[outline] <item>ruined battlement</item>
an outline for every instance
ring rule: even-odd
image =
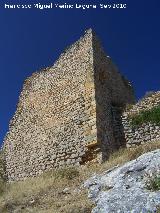
[[[160,99],[160,91],[156,91],[158,92],[152,92],[152,93],[145,96],[135,104],[130,106],[130,108],[125,110],[122,115],[122,121],[124,132],[127,147],[134,147],[138,145],[145,144],[149,142],[153,142],[158,141],[160,140],[160,122],[158,122],[160,117],[159,115]],[[132,122],[132,118],[138,117],[136,116],[140,116],[143,122],[142,121],[140,125],[133,125]],[[147,121],[143,118],[145,111],[146,113],[145,117],[148,117]],[[153,116],[156,117],[156,122],[154,121]],[[152,111],[156,110],[156,112]]]
[[[96,34],[89,28],[82,37],[62,53],[54,65],[39,72],[35,73],[25,81],[22,92],[21,92],[17,109],[10,123],[9,131],[4,140],[3,148],[5,153],[6,163],[6,170],[9,181],[19,180],[23,180],[28,177],[40,175],[43,171],[66,166],[83,164],[89,161],[94,160],[100,161],[106,159],[111,151],[123,145],[124,141],[122,136],[121,127],[119,123],[120,115],[120,108],[127,104],[134,103],[134,96],[132,86],[120,73],[117,68],[113,63],[110,57],[106,55]]]

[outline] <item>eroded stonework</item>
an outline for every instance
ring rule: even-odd
[[[123,106],[127,103],[133,103],[134,99],[133,90],[129,82],[121,76],[114,64],[112,62],[110,57],[105,55],[98,39],[90,28],[83,36],[62,54],[52,67],[47,68],[39,72],[35,73],[25,81],[19,100],[16,112],[10,123],[9,130],[5,138],[3,148],[5,153],[6,163],[6,170],[9,181],[22,180],[28,177],[40,175],[43,171],[70,165],[79,165],[96,158],[106,159],[110,151],[120,146],[117,142],[115,135],[114,126],[112,107],[119,107]]]
[[[124,113],[123,111],[122,121],[124,132],[126,142],[126,146],[129,147],[134,147],[138,145],[145,144],[149,142],[155,142],[160,140],[160,125],[152,122],[144,123],[142,125],[135,127],[132,126],[130,116],[139,114],[140,112],[152,109],[152,108],[160,106],[160,91],[158,91],[149,96],[144,98],[131,107],[131,109],[127,110]]]

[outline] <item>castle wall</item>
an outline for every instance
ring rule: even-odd
[[[142,124],[142,125],[135,127],[132,126],[130,116],[132,115],[136,115],[142,112],[153,108],[154,107],[160,106],[160,92],[158,92],[148,97],[144,98],[136,104],[132,106],[133,107],[129,110],[127,110],[123,113],[122,120],[126,142],[127,147],[134,147],[138,145],[148,143],[154,141],[159,141],[160,139],[160,125],[151,122],[145,123]]]
[[[82,164],[95,159],[100,160],[105,160],[108,156],[110,152],[121,145],[115,137],[117,133],[114,128],[117,128],[118,122],[113,122],[112,104],[116,104],[119,106],[133,102],[133,92],[131,87],[128,82],[122,78],[117,69],[112,63],[110,58],[106,57],[96,36],[90,30],[82,37],[63,53],[53,66],[45,69],[40,72],[35,73],[25,81],[16,112],[10,123],[9,131],[5,138],[3,147],[5,152],[6,160],[6,170],[9,181],[19,180],[23,180],[28,177],[40,175],[43,171],[66,166]]]
[[[9,180],[20,180],[24,178],[41,174],[44,170],[48,170],[53,168],[57,168],[62,166],[79,164],[83,156],[87,150],[86,143],[89,144],[96,140],[97,135],[96,132],[95,94],[93,74],[92,38],[87,34],[73,45],[63,54],[60,57],[53,67],[47,69],[39,73],[35,73],[29,78],[25,82],[23,90],[21,94],[17,110],[10,124],[10,128],[5,140],[4,147],[6,152],[7,172]]]

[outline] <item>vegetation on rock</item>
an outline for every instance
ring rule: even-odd
[[[160,190],[160,175],[158,176],[154,176],[156,177],[151,178],[147,184],[147,188],[150,190],[156,191]]]

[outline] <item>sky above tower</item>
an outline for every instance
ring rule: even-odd
[[[91,28],[94,30],[100,39],[106,54],[110,56],[115,64],[119,67],[120,72],[126,76],[133,84],[137,99],[141,98],[147,91],[155,91],[159,90],[160,80],[160,65],[159,61],[160,37],[160,30],[159,26],[160,18],[160,0],[125,0],[121,2],[127,5],[123,8],[114,8],[113,4],[119,2],[110,0],[106,1],[80,1],[56,1],[51,0],[47,1],[48,4],[52,3],[53,9],[40,9],[38,6],[47,4],[45,0],[15,0],[13,1],[1,0],[0,7],[0,25],[1,29],[0,38],[0,94],[1,99],[0,110],[0,144],[7,131],[9,122],[15,112],[18,99],[24,80],[35,71],[51,66],[67,46],[79,39],[86,29]],[[12,9],[5,5],[21,5],[21,8],[16,7]],[[67,8],[67,5],[73,5],[73,8]],[[58,5],[66,5],[66,8],[60,7]],[[35,8],[24,8],[30,5]],[[88,10],[87,4],[91,5]],[[92,7],[97,4],[97,8]],[[110,9],[108,5],[113,5]],[[108,4],[107,8],[103,7]]]

